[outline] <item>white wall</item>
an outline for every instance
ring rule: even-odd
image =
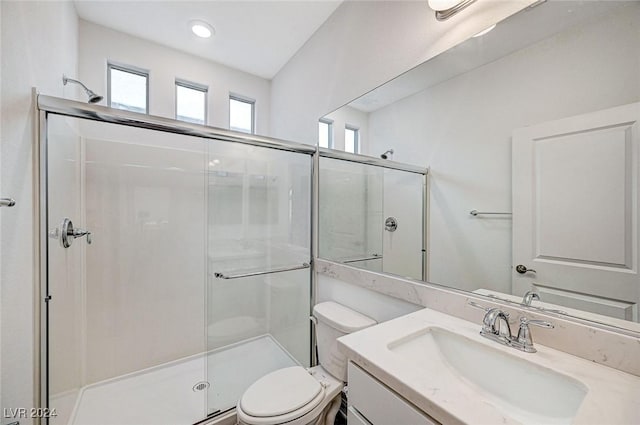
[[[511,211],[511,134],[514,129],[528,125],[598,110],[640,100],[640,59],[638,55],[638,41],[640,37],[640,4],[632,3],[609,18],[601,16],[595,24],[571,29],[489,64],[452,79],[370,114],[369,124],[371,149],[375,151],[386,149],[390,137],[398,141],[394,160],[431,167],[430,184],[430,281],[470,290],[489,287],[502,292],[510,292],[511,276],[511,220],[503,218],[473,218],[468,214],[471,209],[494,211]]]
[[[35,284],[33,246],[34,237],[33,226],[36,213],[33,208],[33,166],[34,118],[31,91],[35,85],[42,93],[63,97],[76,95],[75,89],[63,88],[61,80],[63,72],[72,75],[77,72],[77,51],[78,23],[73,4],[69,2],[25,2],[1,1],[0,6],[2,18],[1,31],[1,115],[0,152],[1,196],[13,196],[18,204],[12,209],[1,209],[2,221],[0,231],[0,243],[2,254],[0,258],[1,324],[2,339],[1,354],[2,363],[0,367],[2,392],[1,408],[33,407],[34,357],[34,288]],[[28,419],[20,419],[21,425],[33,423]],[[9,418],[1,418],[3,424],[14,421]]]
[[[208,116],[207,125],[222,128],[229,128],[229,93],[238,94],[255,100],[256,116],[256,134],[269,135],[270,117],[270,81],[253,75],[164,46],[89,22],[80,19],[79,66],[79,78],[88,86],[106,98],[100,103],[106,105],[107,93],[107,74],[106,69],[108,61],[149,70],[149,114],[175,119],[175,82],[176,78],[208,86]]]
[[[449,21],[437,22],[426,1],[345,1],[272,80],[271,105],[271,135],[275,137],[311,144],[317,143],[317,121],[321,117],[390,79],[453,46],[533,2],[532,0],[496,1],[488,0],[475,4]]]
[[[379,323],[422,309],[424,307],[368,289],[363,288],[348,282],[330,277],[324,274],[317,273],[317,303],[328,301],[333,301],[337,302],[376,320]]]

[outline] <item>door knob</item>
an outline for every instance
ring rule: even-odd
[[[529,269],[525,266],[521,264],[520,264],[515,267],[516,272],[521,273],[519,274],[524,274],[528,272],[536,273],[536,270],[532,269]]]

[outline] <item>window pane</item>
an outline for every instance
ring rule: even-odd
[[[345,130],[345,151],[352,153],[358,153],[358,130],[347,128]]]
[[[331,136],[330,138],[331,125],[328,123],[320,121],[319,124],[319,146],[323,148],[329,148],[330,146],[330,142]]]
[[[231,98],[230,99],[230,130],[240,131],[248,133],[253,133],[253,111],[254,103]]]
[[[176,119],[199,124],[205,124],[206,98],[206,91],[191,88],[176,84]]]
[[[147,113],[147,76],[137,74],[110,67],[110,107],[137,112]]]

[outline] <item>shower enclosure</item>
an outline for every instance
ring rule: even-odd
[[[56,410],[48,424],[116,424],[126,425],[195,423],[233,409],[243,391],[258,378],[275,369],[298,364],[311,365],[310,309],[311,305],[311,236],[313,147],[271,140],[39,95],[40,125],[40,186],[41,360],[41,405]]]
[[[321,148],[319,152],[318,171],[319,212],[318,225],[318,257],[377,272],[389,273],[420,280],[427,280],[428,271],[427,240],[427,185],[428,169],[411,165]]]

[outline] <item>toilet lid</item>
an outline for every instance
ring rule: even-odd
[[[323,389],[320,383],[303,368],[299,366],[296,366],[277,370],[266,375],[258,380],[247,389],[240,400],[240,406],[247,415],[258,417],[269,417],[283,415],[294,411],[306,406],[305,410],[313,409],[323,398],[318,396]],[[313,401],[314,406],[307,405]]]

